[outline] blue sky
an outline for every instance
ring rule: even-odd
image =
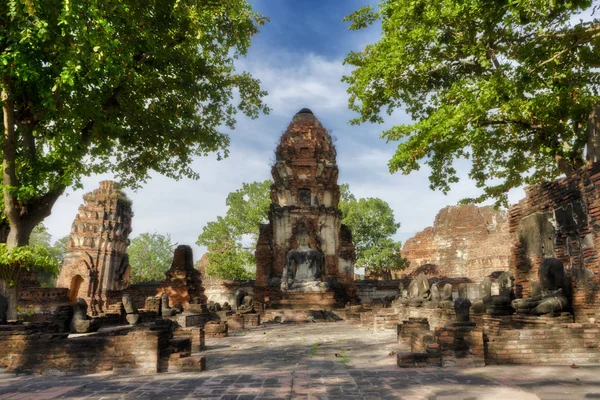
[[[273,112],[254,121],[240,116],[235,130],[230,132],[231,140],[230,157],[218,162],[215,156],[196,160],[193,165],[202,177],[197,181],[189,180],[173,181],[157,175],[137,192],[126,191],[133,202],[134,216],[132,238],[144,232],[170,233],[175,242],[194,246],[194,259],[198,260],[204,250],[194,245],[205,224],[226,212],[225,199],[228,193],[239,188],[243,182],[259,181],[270,178],[270,167],[277,141],[297,111],[304,107],[309,107],[336,138],[340,183],[348,183],[356,197],[379,197],[388,202],[401,226],[396,238],[403,241],[432,224],[439,209],[477,193],[473,183],[465,179],[454,185],[449,196],[428,189],[428,171],[425,167],[410,176],[388,173],[387,162],[393,154],[396,146],[379,138],[381,131],[396,124],[411,121],[403,112],[397,112],[380,125],[349,126],[348,122],[354,115],[347,107],[346,87],[339,79],[351,69],[342,63],[345,56],[350,50],[359,50],[378,39],[379,33],[376,27],[360,32],[349,31],[343,17],[369,2],[354,0],[336,1],[330,0],[253,0],[253,8],[272,19],[254,39],[247,58],[239,60],[236,69],[250,71],[270,94],[266,99]],[[83,194],[98,187],[99,181],[113,178],[109,175],[86,178],[84,190],[70,191],[57,202],[52,214],[45,222],[54,239],[67,235]],[[524,196],[522,189],[509,194],[512,203]],[[458,170],[466,171],[468,165],[462,164]]]

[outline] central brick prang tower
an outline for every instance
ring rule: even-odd
[[[354,276],[355,251],[348,228],[341,224],[341,213],[337,206],[340,198],[340,190],[337,182],[338,176],[335,147],[329,134],[309,109],[302,109],[295,116],[282,136],[275,152],[276,160],[272,168],[273,184],[271,188],[271,206],[268,223],[261,226],[256,252],[257,270],[255,301],[273,308],[313,308],[331,306],[343,306],[345,302],[353,300],[355,295]],[[285,293],[280,287],[283,270],[286,264],[286,256],[290,250],[298,248],[297,238],[300,231],[308,233],[310,248],[323,254],[322,272],[319,280],[327,283],[329,288],[319,293]]]

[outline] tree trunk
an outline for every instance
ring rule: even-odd
[[[589,116],[586,128],[587,144],[587,150],[586,159],[589,164],[594,163],[600,161],[600,103],[597,103],[593,108]]]
[[[30,236],[35,226],[42,222],[43,218],[37,219],[28,218],[26,219],[20,219],[10,222],[10,230],[7,237],[6,242],[9,248],[28,245]]]
[[[61,186],[51,189],[48,193],[38,196],[28,203],[22,203],[17,197],[17,191],[21,183],[18,179],[16,161],[18,140],[17,136],[15,116],[15,108],[10,77],[5,75],[0,82],[1,88],[0,98],[2,102],[3,121],[2,166],[2,182],[4,187],[3,194],[6,219],[2,224],[8,223],[10,231],[6,232],[6,228],[1,233],[8,233],[6,237],[6,244],[9,249],[20,246],[28,245],[32,230],[49,215],[54,204],[64,191],[65,187]],[[19,273],[14,279],[14,286],[10,287],[10,282],[0,281],[0,289],[9,300],[9,314],[15,319],[18,297]],[[35,145],[31,143],[30,153],[34,156]]]
[[[7,298],[8,304],[7,320],[17,320],[17,313],[18,291],[18,285],[11,286],[7,281],[0,280],[0,294]]]

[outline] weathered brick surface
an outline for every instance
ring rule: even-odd
[[[235,315],[230,315],[227,319],[227,323],[228,331],[232,331],[243,330],[244,328],[244,318],[242,315],[234,314]]]
[[[487,364],[550,364],[567,365],[571,364],[584,365],[600,363],[600,324],[570,323],[568,324],[557,324],[546,329],[537,328],[517,329],[503,329],[496,332],[488,332],[486,347],[487,347],[486,360]]]
[[[509,223],[513,246],[511,263],[515,279],[517,297],[527,297],[529,293],[529,279],[537,279],[537,272],[541,263],[545,257],[555,257],[561,260],[565,266],[570,286],[568,296],[571,301],[576,322],[600,321],[600,261],[598,257],[598,249],[600,245],[600,235],[595,227],[600,226],[600,191],[597,187],[600,183],[600,163],[589,167],[584,167],[571,177],[526,188],[526,197],[509,210]]]
[[[429,332],[430,328],[429,324],[426,318],[410,318],[397,324],[397,331],[398,343],[405,346],[413,348],[413,341],[415,336],[424,332]]]
[[[384,308],[376,311],[373,318],[375,323],[373,323],[375,331],[390,330],[396,330],[398,323],[399,319],[399,315],[395,309],[391,308]]]
[[[260,326],[260,314],[248,313],[244,314],[243,315],[244,325],[246,328],[251,327],[256,327]]]
[[[158,294],[168,294],[170,305],[173,306],[178,304],[185,308],[189,304],[195,302],[206,303],[206,299],[200,273],[194,266],[193,259],[193,252],[191,247],[186,245],[180,245],[175,249],[171,267],[165,274],[165,279],[160,286]]]
[[[474,323],[470,326],[466,323],[455,323],[444,327],[436,328],[434,333],[435,337],[435,341],[439,346],[440,358],[442,367],[453,367],[457,366],[464,367],[480,367],[485,366],[484,344],[482,328],[477,328]]]
[[[210,321],[205,324],[204,328],[206,337],[215,338],[222,338],[228,336],[228,326],[226,321]]]
[[[401,254],[410,261],[410,267],[397,275],[410,274],[418,275],[423,265],[436,270],[432,275],[450,277],[467,277],[473,281],[478,282],[495,271],[508,270],[511,252],[510,247],[511,242],[508,229],[507,211],[495,210],[491,206],[479,207],[472,205],[447,206],[437,214],[433,227],[429,227],[405,242]]]
[[[151,330],[147,328],[127,328],[98,333],[79,335],[72,335],[56,333],[44,333],[44,329],[38,325],[20,326],[6,326],[0,326],[0,366],[7,372],[27,372],[39,374],[56,372],[65,373],[92,373],[106,371],[137,373],[159,373],[159,351],[171,334],[168,330]]]
[[[173,338],[189,338],[191,341],[191,348],[192,352],[202,351],[206,350],[205,339],[205,333],[203,327],[193,327],[189,328],[184,328],[176,329],[173,333]]]
[[[51,318],[58,307],[70,304],[69,296],[68,294],[69,290],[65,288],[51,288],[30,287],[26,288],[20,288],[18,297],[19,317],[24,319],[28,316],[35,315],[38,321],[44,320],[48,317]]]

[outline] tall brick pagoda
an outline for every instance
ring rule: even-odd
[[[95,314],[103,311],[105,295],[108,290],[118,290],[123,288],[128,284],[130,267],[126,251],[129,244],[128,236],[131,231],[132,212],[130,199],[119,189],[118,183],[111,181],[102,181],[99,188],[83,196],[84,204],[80,206],[72,226],[69,242],[61,271],[57,281],[57,287],[70,288],[69,296],[72,301],[79,297],[84,298],[90,306],[90,313]]]
[[[340,198],[335,147],[327,131],[309,109],[303,109],[293,117],[291,123],[281,137],[280,142],[275,152],[276,160],[272,168],[273,184],[271,188],[271,206],[268,224],[261,225],[256,253],[257,275],[254,292],[255,301],[260,307],[279,308],[323,308],[341,306],[354,299],[356,289],[354,285],[354,268],[355,252],[350,233],[347,227],[341,224],[341,213],[337,206]]]

